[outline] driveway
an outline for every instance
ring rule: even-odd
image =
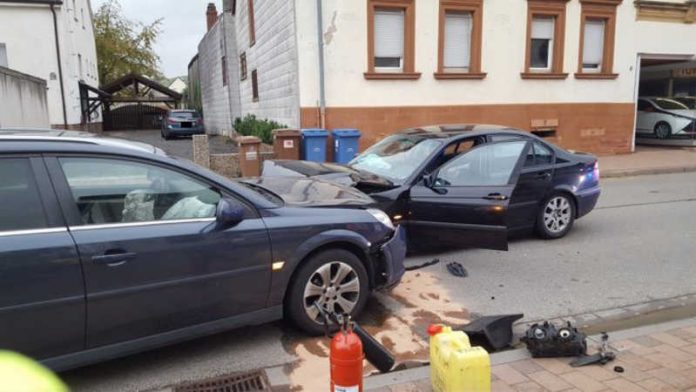
[[[399,361],[422,360],[428,356],[425,329],[429,323],[442,321],[455,325],[465,323],[472,314],[524,313],[527,320],[558,317],[602,310],[696,293],[696,266],[693,262],[693,251],[696,240],[696,172],[604,180],[599,207],[577,223],[572,232],[563,240],[543,241],[532,237],[512,240],[509,252],[470,250],[408,258],[408,264],[417,265],[438,256],[440,264],[407,273],[402,283],[390,293],[379,293],[370,300],[366,313],[359,321],[397,356]],[[297,389],[306,391],[325,390],[328,373],[328,341],[323,338],[306,338],[282,322],[238,330],[61,374],[74,391],[111,391],[150,390],[188,380],[195,380],[231,372],[280,365]],[[446,272],[445,263],[458,260],[469,272],[466,278],[455,277]]]
[[[146,143],[160,148],[172,155],[192,160],[193,156],[192,147],[192,141],[190,137],[168,140],[162,138],[159,130],[134,130],[130,131],[105,131],[102,136],[126,139]],[[209,135],[210,153],[235,153],[238,149],[235,143],[230,139],[223,136]]]

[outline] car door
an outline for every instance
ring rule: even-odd
[[[637,107],[637,130],[643,132],[652,132],[660,114],[656,112],[655,108],[652,103],[647,100],[643,99],[639,99]]]
[[[507,216],[508,204],[515,188],[519,171],[529,143],[523,140],[482,144],[446,163],[423,181],[412,187],[410,197],[409,235],[411,242],[450,247],[474,247],[501,250],[507,250]]]
[[[2,349],[17,351],[36,359],[47,359],[83,350],[85,335],[85,303],[84,282],[77,250],[63,219],[40,156],[0,156],[0,345]]]
[[[508,213],[508,225],[509,229],[518,229],[530,227],[534,225],[541,204],[547,196],[551,188],[554,171],[554,166],[555,158],[553,150],[538,141],[533,141],[525,157],[524,163],[520,173],[518,181],[514,191],[511,197]]]
[[[263,222],[252,207],[237,199],[247,209],[245,219],[236,226],[223,230],[215,229],[215,209],[220,198],[234,196],[189,173],[153,162],[118,158],[75,156],[52,157],[48,163],[60,193],[63,208],[70,221],[69,229],[79,249],[86,280],[87,312],[87,344],[89,348],[117,343],[197,325],[214,322],[265,308],[270,283],[271,261],[269,237]]]

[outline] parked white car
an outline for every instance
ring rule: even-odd
[[[636,134],[652,134],[659,139],[666,139],[676,135],[680,135],[693,134],[696,130],[696,110],[689,109],[688,107],[681,103],[672,99],[656,97],[642,97],[638,99]]]

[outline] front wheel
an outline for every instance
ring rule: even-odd
[[[298,327],[311,334],[320,334],[324,331],[323,320],[320,313],[314,306],[315,301],[328,312],[340,314],[350,314],[353,318],[360,313],[364,307],[369,294],[368,276],[364,266],[358,257],[349,251],[338,249],[321,252],[314,256],[301,266],[292,280],[288,289],[286,300],[286,314]]]
[[[655,136],[659,139],[668,139],[671,135],[672,132],[671,127],[668,123],[664,122],[660,122],[655,126],[654,130]]]
[[[557,193],[547,199],[540,210],[537,218],[537,222],[536,226],[538,234],[543,238],[550,239],[555,239],[563,237],[569,232],[573,225],[576,213],[574,201],[567,194]]]

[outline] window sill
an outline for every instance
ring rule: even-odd
[[[544,79],[557,80],[566,79],[568,75],[567,73],[540,72],[536,73],[537,72],[521,72],[521,79]]]
[[[421,73],[417,72],[408,72],[392,73],[382,72],[384,73],[376,72],[365,72],[364,75],[365,79],[370,80],[415,80],[420,79]]]
[[[487,73],[477,72],[462,73],[448,72],[434,72],[434,78],[440,80],[481,80],[486,77]]]
[[[607,73],[575,73],[575,78],[577,79],[600,80],[605,80],[616,79],[618,76],[618,74],[612,73],[611,74]]]

